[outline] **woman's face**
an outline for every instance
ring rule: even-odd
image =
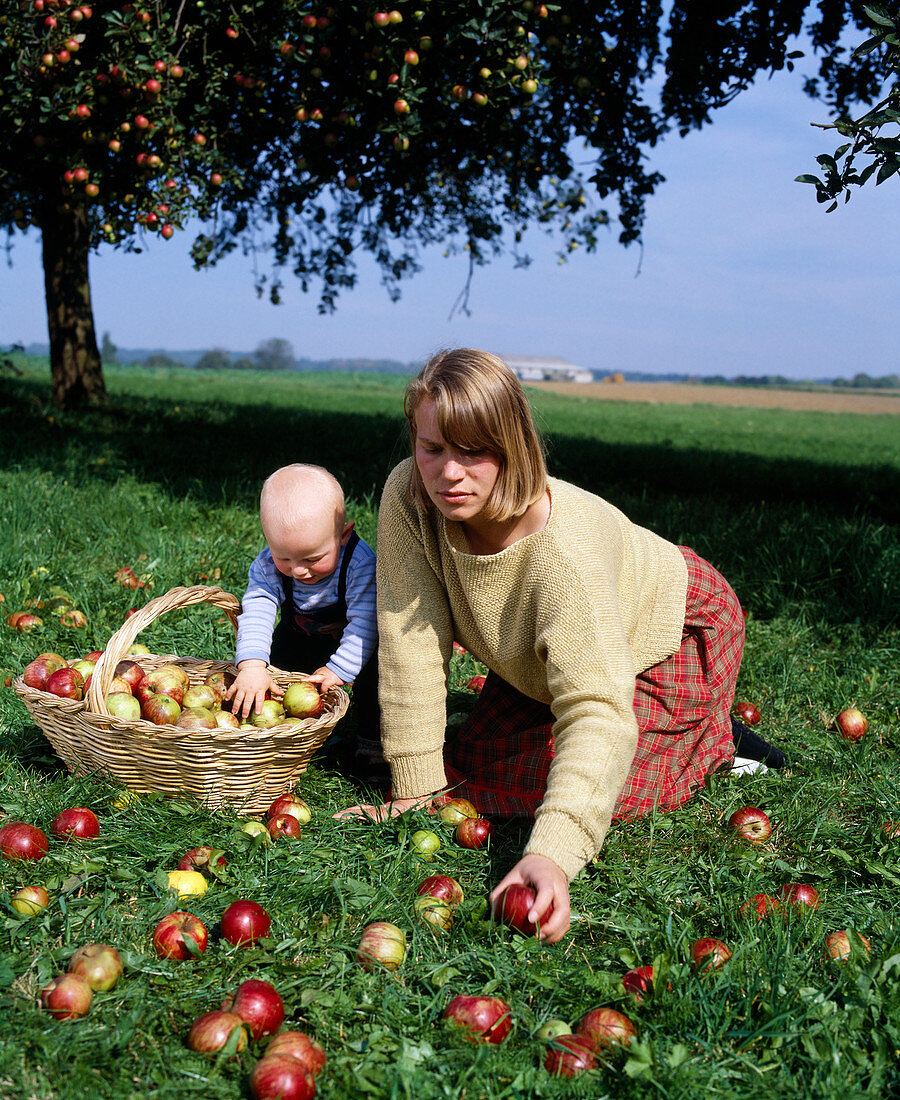
[[[426,398],[421,401],[415,412],[416,437],[415,448],[415,460],[428,496],[438,510],[448,519],[465,524],[478,519],[490,498],[500,470],[500,458],[488,451],[467,451],[444,439],[439,428],[434,400]]]

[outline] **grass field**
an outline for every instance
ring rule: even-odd
[[[900,1092],[900,841],[886,838],[881,823],[900,816],[900,638],[898,634],[900,450],[895,418],[725,408],[612,404],[540,394],[533,401],[548,441],[552,471],[610,499],[635,520],[707,556],[733,583],[750,617],[739,696],[755,701],[764,715],[758,730],[790,755],[787,771],[737,779],[718,777],[687,807],[613,828],[603,851],[572,885],[573,929],[562,943],[547,948],[485,921],[485,894],[522,849],[526,827],[502,823],[489,851],[466,851],[447,837],[432,864],[412,855],[409,836],[434,822],[419,814],[381,825],[333,821],[331,814],[359,799],[352,784],[321,760],[298,785],[314,814],[301,839],[259,848],[239,829],[244,815],[148,796],[116,809],[120,788],[103,779],[71,777],[5,681],[43,650],[74,656],[103,646],[130,608],[177,585],[209,581],[239,595],[261,538],[255,506],[260,482],[276,466],[296,460],[325,464],[344,482],[361,535],[374,541],[378,495],[388,470],[405,454],[401,410],[403,380],[389,376],[108,371],[110,407],[73,416],[49,406],[46,363],[20,359],[21,376],[0,375],[0,583],[4,615],[62,586],[89,617],[87,628],[67,630],[48,614],[40,631],[21,636],[0,622],[0,811],[44,828],[64,806],[88,805],[102,821],[99,840],[52,846],[40,864],[0,861],[0,1097],[245,1097],[260,1044],[235,1057],[204,1058],[184,1044],[191,1022],[247,977],[266,977],[282,992],[289,1026],[314,1034],[329,1054],[318,1095],[337,1098],[713,1097],[892,1097]],[[634,1020],[638,1041],[579,1079],[555,1080],[542,1067],[538,1028],[551,1016],[576,1024],[586,1010],[613,1005]],[[156,921],[175,908],[190,908],[214,931],[225,906],[238,896],[257,900],[272,914],[271,938],[246,951],[216,940],[196,962],[158,960],[149,940]],[[126,961],[125,977],[80,1020],[58,1023],[39,1008],[37,993],[82,943],[114,943]],[[234,640],[218,614],[200,607],[159,619],[141,638],[152,650],[229,659]],[[458,993],[490,993],[508,1001],[516,1025],[501,1047],[471,1046],[441,1026],[441,1011]],[[164,877],[184,851],[206,842],[228,852],[228,876],[195,901],[178,904]],[[451,934],[439,938],[413,920],[415,883],[438,871],[456,876],[467,894]],[[362,926],[383,918],[407,930],[410,952],[397,973],[365,974],[353,960]],[[740,914],[743,901],[792,881],[811,882],[823,897],[819,910],[758,921]],[[771,842],[753,847],[730,839],[724,822],[740,805],[761,805],[774,822]],[[837,966],[821,958],[824,935],[848,927],[871,940],[872,954]],[[725,940],[734,956],[721,971],[699,977],[689,966],[689,944],[703,935]],[[46,884],[52,901],[42,916],[23,919],[8,905],[11,892],[36,881]],[[855,746],[842,741],[831,728],[836,711],[853,703],[869,717],[869,734]],[[627,968],[655,964],[656,989],[639,1004],[620,985]],[[469,657],[454,660],[451,712],[471,706],[464,684],[476,667]],[[147,582],[137,593],[116,585],[113,573],[126,564]]]

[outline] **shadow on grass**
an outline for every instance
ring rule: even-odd
[[[608,444],[595,439],[556,435],[552,439],[553,473],[616,502],[634,520],[676,542],[689,544],[723,570],[760,618],[803,607],[809,615],[839,623],[850,621],[895,622],[898,614],[898,555],[895,525],[900,514],[900,471],[890,466],[829,464],[827,460],[773,459],[757,454],[670,447],[664,444]],[[255,404],[170,402],[160,398],[126,398],[107,408],[69,415],[56,413],[45,404],[45,389],[35,383],[17,381],[5,384],[0,415],[0,461],[5,465],[102,485],[126,476],[157,485],[170,496],[255,508],[260,482],[277,466],[294,461],[318,462],[333,471],[353,500],[378,499],[387,473],[407,453],[398,396],[397,416],[364,411],[365,392],[355,395],[349,385],[335,388],[335,411],[318,411],[294,407]]]

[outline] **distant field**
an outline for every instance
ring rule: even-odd
[[[646,382],[602,383],[537,382],[529,383],[529,387],[572,397],[591,398],[612,401],[644,402],[654,404],[704,404],[844,413],[881,414],[900,414],[900,393],[873,393],[800,391],[734,386],[715,386]]]

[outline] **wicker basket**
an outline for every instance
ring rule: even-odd
[[[147,603],[111,637],[95,669],[86,701],[78,702],[28,687],[20,676],[13,686],[40,728],[73,774],[104,773],[136,792],[173,794],[187,792],[214,808],[227,804],[246,812],[263,811],[280,794],[290,790],[348,707],[348,693],[333,687],[325,696],[326,708],[321,716],[298,723],[256,730],[221,729],[184,730],[171,726],[157,726],[144,720],[128,721],[110,715],[105,702],[116,667],[142,630],[164,613],[204,602],[223,610],[236,629],[239,601],[218,587],[197,586],[173,589]],[[201,683],[212,671],[236,672],[232,662],[199,660],[189,657],[144,655],[138,661],[146,670],[174,662],[184,668],[193,683]],[[270,668],[273,678],[283,687],[302,679],[303,675]]]

